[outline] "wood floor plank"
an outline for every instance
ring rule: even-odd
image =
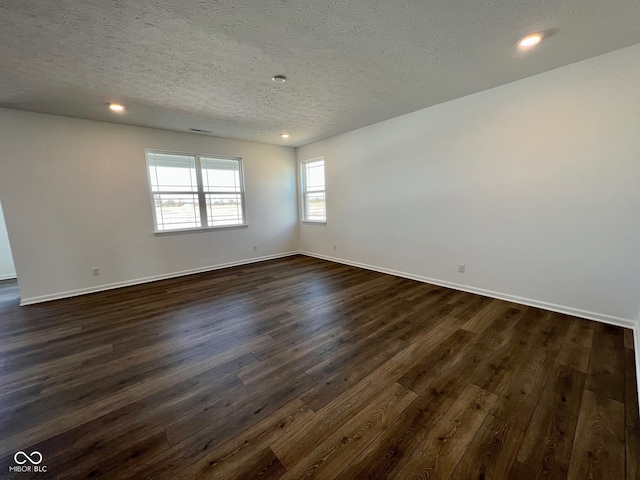
[[[12,436],[0,438],[0,456],[6,455],[13,450],[15,444],[33,444],[65,431],[75,426],[92,420],[114,411],[151,394],[187,378],[201,373],[224,363],[235,357],[271,341],[272,337],[262,336],[232,350],[202,360],[187,367],[178,368],[159,377],[155,377],[112,395],[103,398],[98,401],[79,409],[49,419],[39,425],[29,428]]]
[[[321,409],[307,422],[295,430],[289,432],[273,443],[271,447],[285,466],[290,467],[294,465],[309,452],[327,439],[336,429],[340,428],[369,403],[373,401],[384,390],[390,387],[401,374],[402,370],[398,365],[388,362],[370,374],[339,397]]]
[[[389,360],[396,353],[405,347],[405,343],[396,339],[392,339],[385,342],[374,342],[378,345],[357,353],[353,352],[351,357],[341,357],[336,360],[331,359],[312,368],[307,372],[317,381],[317,385],[304,394],[301,398],[312,410],[317,411],[344,393],[362,379],[366,377],[369,372],[374,371],[381,365]]]
[[[494,350],[498,348],[509,338],[513,335],[512,329],[518,324],[519,320],[525,311],[523,307],[518,308],[512,304],[503,304],[494,317],[489,317],[473,342],[485,348],[489,348]]]
[[[162,429],[162,436],[165,441],[164,424],[174,418],[179,418],[202,404],[227,395],[241,387],[241,382],[233,375],[225,375],[226,364],[186,380],[137,402],[132,403],[118,410],[59,434],[35,445],[31,448],[42,453],[52,471],[65,470],[61,465],[69,465],[78,459],[97,463],[105,452],[116,453],[121,450],[137,453],[137,459],[143,457],[141,447],[130,445],[130,441],[136,437],[144,437],[145,432],[153,432],[158,429]],[[9,463],[12,453],[5,459],[1,463]]]
[[[256,470],[253,466],[254,458],[258,452],[264,452],[274,441],[313,418],[313,413],[300,399],[295,399],[257,424],[218,448],[203,456],[190,466],[183,466],[179,473],[185,478],[254,478],[247,475],[247,464],[250,470]]]
[[[166,425],[165,429],[168,441],[172,446],[205,428],[216,424],[220,434],[223,428],[232,429],[238,427],[231,422],[248,425],[256,419],[262,418],[289,401],[303,394],[317,383],[303,372],[311,366],[317,364],[319,358],[312,353],[308,353],[304,359],[295,359],[290,363],[294,365],[285,364],[261,378],[259,382],[255,382],[201,407],[173,422]]]
[[[596,326],[589,363],[587,382],[586,387],[596,393],[607,396],[619,402],[624,403],[624,375],[625,367],[623,329],[619,327],[603,324]]]
[[[282,478],[286,479],[303,478],[334,478],[393,422],[417,395],[396,382],[387,390],[383,392],[360,412],[342,427],[336,431],[300,461],[290,468]]]
[[[636,376],[635,351],[626,348],[624,352],[625,358],[625,395],[624,400],[626,425],[636,429],[640,429],[640,415],[638,403],[638,385]]]
[[[249,429],[270,416],[281,407],[294,400],[307,388],[312,380],[306,374],[292,379],[272,392],[267,392],[254,398],[248,399],[238,395],[229,401],[216,404],[215,406],[226,409],[223,414],[217,414],[214,409],[207,421],[203,416],[200,427],[193,427],[191,434],[165,451],[148,461],[137,465],[125,474],[124,478],[136,479],[143,475],[161,478],[175,478],[182,469],[214,451],[227,442],[237,436],[237,432]],[[176,440],[186,431],[182,424],[178,424],[178,429],[171,434],[171,430],[165,430],[173,436],[166,435],[171,445],[171,440]]]
[[[550,314],[547,318],[545,323],[541,327],[538,333],[544,337],[547,343],[562,344],[565,340],[567,336],[568,330],[571,325],[571,321],[573,317],[565,314],[554,312],[550,312]]]
[[[497,397],[495,394],[471,384],[462,393],[436,425],[418,443],[418,448],[391,473],[391,478],[449,478],[487,416]]]
[[[418,394],[422,392],[426,386],[430,383],[434,376],[431,372],[439,372],[456,359],[462,351],[466,349],[471,342],[475,338],[475,334],[459,329],[450,336],[435,349],[426,355],[403,375],[397,382]]]
[[[571,319],[557,359],[558,363],[585,373],[588,373],[589,362],[595,329],[595,325],[591,322],[587,322],[576,318]]]
[[[465,480],[474,478],[479,479],[506,479],[516,457],[517,452],[524,437],[523,431],[489,414],[450,477],[450,480]]]
[[[25,388],[31,387],[37,383],[43,383],[47,380],[54,379],[54,381],[60,378],[62,372],[75,371],[82,367],[87,360],[104,354],[113,352],[113,344],[107,344],[74,353],[43,365],[39,364],[25,369],[12,372],[4,372],[0,379],[0,396]]]
[[[624,330],[624,347],[628,349],[634,350],[634,346],[633,331],[628,328]]]
[[[400,478],[411,477],[515,480],[545,478],[638,478],[640,443],[633,337],[630,330],[305,256],[294,256],[23,307],[15,280],[0,283],[0,478],[15,478],[9,470],[17,450],[42,452],[51,478],[112,478],[120,480],[200,478]]]
[[[568,474],[568,480],[581,480],[587,478],[623,478],[625,474],[625,453],[624,444],[625,440],[624,405],[607,397],[585,390],[583,396],[571,457]]]
[[[316,335],[310,335],[308,331],[298,332],[294,335],[288,336],[281,336],[274,340],[273,344],[252,353],[260,360],[266,360],[285,351],[293,349],[303,349],[310,351],[318,348],[326,343],[346,335],[351,331],[343,326],[339,325],[321,332]]]
[[[313,350],[315,354],[320,356],[329,361],[330,360],[334,363],[338,362],[341,358],[346,359],[352,355],[354,351],[362,351],[363,342],[373,343],[382,337],[381,332],[386,328],[395,323],[396,319],[390,319],[386,316],[382,316],[363,324],[356,328],[350,330],[349,335],[343,335],[320,346]]]
[[[279,369],[284,365],[296,362],[304,363],[310,368],[322,362],[322,358],[312,353],[313,348],[306,346],[301,346],[297,347],[293,347],[264,360],[248,366],[235,373],[245,385],[258,380]]]
[[[241,479],[240,478],[268,480],[269,479],[278,479],[282,478],[286,471],[273,452],[267,447],[254,455],[236,469],[231,475],[225,478]],[[201,480],[212,478],[206,473],[196,477],[191,477]]]
[[[526,350],[525,359],[515,369],[507,386],[497,400],[491,412],[491,414],[523,431],[525,432],[537,405],[558,353],[557,348],[543,348],[534,346]]]
[[[573,317],[569,319],[568,327],[563,341],[563,345],[574,345],[587,348],[591,347],[593,343],[593,339],[595,332],[596,323]]]
[[[584,373],[588,373],[588,368],[591,351],[591,347],[582,347],[574,345],[563,345],[558,355],[557,362],[562,365],[569,367]]]
[[[12,337],[5,337],[0,344],[0,358],[7,358],[20,352],[32,350],[41,346],[38,344],[45,344],[53,343],[62,339],[74,338],[81,330],[81,326],[66,326],[68,327],[51,328],[34,332],[27,337],[21,335],[17,335]]]
[[[95,373],[91,378],[91,382],[83,382],[82,372],[78,373],[77,381],[67,382],[54,388],[43,388],[38,395],[26,401],[21,402],[19,408],[10,412],[10,418],[0,420],[0,427],[7,435],[11,434],[18,428],[28,427],[37,423],[44,417],[53,415],[70,408],[75,408],[79,409],[108,394],[117,393],[142,383],[155,376],[170,372],[178,368],[187,368],[192,364],[210,358],[213,352],[207,348],[201,348],[196,351],[189,351],[180,350],[169,353],[160,359],[137,363],[131,362],[130,368],[126,368],[126,360],[112,370],[105,367],[104,372]]]
[[[383,479],[390,478],[390,472],[411,453],[416,446],[415,439],[424,434],[424,428],[418,420],[401,413],[398,420],[394,422],[373,442],[344,469],[336,478],[342,480],[352,480],[357,478],[376,479]]]
[[[486,389],[498,395],[500,395],[512,376],[516,368],[524,359],[522,352],[526,351],[529,344],[530,336],[520,334],[515,331],[509,342],[505,343],[495,350],[484,365],[474,373],[470,381],[481,388]]]
[[[585,383],[585,374],[564,366],[555,364],[531,420],[517,456],[519,473],[520,477],[533,479],[542,478],[565,479],[567,475],[573,441]]]
[[[485,307],[495,302],[495,300],[481,295],[473,295],[463,295],[459,296],[454,300],[448,303],[454,307],[454,310],[449,314],[461,320],[466,321],[473,317],[481,310]]]
[[[626,429],[625,451],[626,471],[626,479],[636,479],[640,478],[640,455],[637,454],[640,452],[640,430],[627,426]]]
[[[425,329],[418,333],[409,341],[409,345],[404,349],[397,353],[393,358],[393,362],[407,366],[412,366],[421,358],[429,353],[457,330],[464,322],[453,317],[447,316],[444,320],[437,325],[431,328]]]
[[[74,470],[85,465],[85,473],[95,470],[104,471],[109,469],[107,465],[99,465],[104,458],[119,455],[122,459],[135,454],[136,462],[140,462],[162,451],[162,446],[168,446],[163,422],[183,415],[192,408],[197,408],[201,401],[227,395],[241,387],[241,382],[234,376],[228,376],[216,382],[207,375],[200,379],[206,386],[193,381],[185,381],[180,389],[173,388],[140,402],[133,403],[93,421],[81,425],[34,445],[32,449],[40,452],[46,457],[48,466],[54,471],[66,471],[69,467]],[[154,437],[157,431],[161,432],[162,442],[146,443],[147,438]],[[0,464],[10,462],[12,454],[9,454]]]
[[[483,365],[492,352],[477,345],[472,345],[453,360],[446,370],[435,376],[411,405],[407,409],[405,413],[412,418],[416,419],[428,430],[432,428],[468,385],[470,377]]]
[[[512,310],[508,303],[494,299],[475,312],[462,326],[463,329],[478,334],[482,333],[486,329],[499,318],[509,318],[514,316],[521,310]]]
[[[525,308],[523,313],[515,327],[516,328],[522,331],[530,333],[537,333],[547,325],[552,312],[540,309],[532,308]]]
[[[63,473],[56,474],[56,479],[66,479],[108,477],[116,475],[115,471],[125,471],[133,465],[144,462],[169,449],[163,429],[162,428],[150,431],[145,429],[133,430],[122,436],[102,445],[97,449],[89,451],[81,457],[72,458],[64,462],[47,467]]]

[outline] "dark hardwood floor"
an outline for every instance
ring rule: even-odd
[[[351,479],[372,478],[488,479],[639,479],[640,437],[632,332],[595,322],[301,256],[255,264],[20,308],[16,282],[0,282],[0,478],[224,479],[287,478]],[[41,453],[47,474],[8,472],[17,451]],[[17,459],[31,465],[21,454]]]

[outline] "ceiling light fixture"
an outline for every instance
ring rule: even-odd
[[[121,113],[122,112],[126,109],[125,108],[124,106],[119,104],[118,104],[113,103],[109,104],[109,109],[115,112]]]
[[[272,77],[272,81],[276,83],[282,84],[283,83],[286,81],[286,77],[283,75],[276,75]]]
[[[522,38],[518,41],[518,45],[522,48],[530,48],[539,44],[543,37],[543,33],[534,33],[526,36]]]
[[[289,134],[287,133],[283,133],[282,132],[281,137],[287,139],[285,138],[289,138]]]

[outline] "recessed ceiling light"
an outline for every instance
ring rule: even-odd
[[[286,81],[286,77],[283,75],[276,75],[272,77],[272,81],[276,83],[283,83]]]
[[[126,109],[125,108],[124,106],[119,104],[112,103],[108,105],[110,109],[111,110],[115,112],[122,112]]]
[[[529,48],[534,46],[540,43],[543,37],[543,33],[533,33],[522,38],[518,41],[518,45],[522,48]]]
[[[283,133],[282,132],[281,137],[287,139],[285,138],[289,138],[289,134],[287,133]]]

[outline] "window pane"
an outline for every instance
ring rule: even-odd
[[[240,192],[240,168],[238,160],[230,159],[221,159],[202,157],[201,162],[203,186],[205,192]]]
[[[195,165],[195,157],[184,155],[157,153],[148,153],[148,161],[151,184],[153,192],[167,191],[174,192],[197,192],[197,179]]]
[[[242,204],[242,196],[239,194],[206,194],[208,221],[209,226],[214,226],[235,225],[244,224]]]
[[[201,227],[200,218],[198,196],[190,194],[179,195],[165,194],[154,194],[154,203],[156,214],[157,230],[164,230],[194,228]]]
[[[325,221],[326,219],[325,196],[324,192],[305,193],[305,202],[306,212],[305,219],[311,221]]]
[[[240,158],[221,158],[185,153],[168,153],[147,151],[148,170],[156,222],[156,231],[188,229],[236,225],[244,225],[242,173],[242,162]]]
[[[324,166],[324,161],[317,161],[315,162],[310,162],[305,164],[305,185],[307,191],[320,191],[325,189]]]

